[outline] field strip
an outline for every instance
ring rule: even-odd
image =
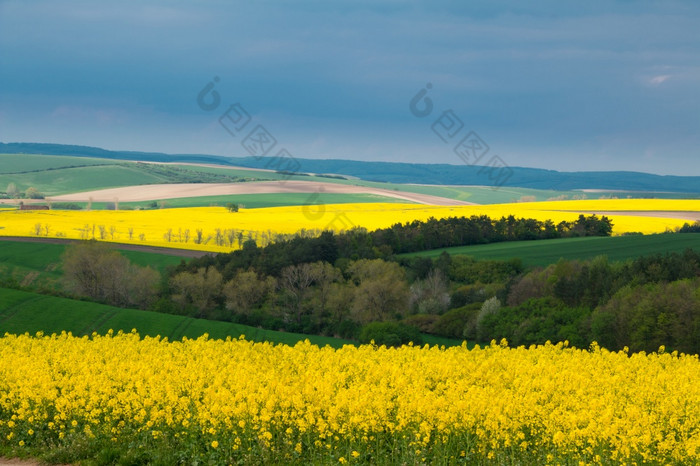
[[[115,243],[115,249],[150,253],[176,256],[178,257],[197,258],[210,253],[205,251],[183,249],[123,243]],[[33,243],[31,242],[54,244],[71,244],[84,241],[79,239],[56,238],[46,237],[34,237],[12,236],[0,236],[0,241],[11,241]]]
[[[183,316],[183,318],[171,332],[170,335],[170,340],[172,341],[181,340],[187,330],[194,320],[193,319],[189,319]]]
[[[180,162],[167,162],[145,161],[136,161],[136,163],[159,165],[187,166],[222,169],[236,170],[255,171],[264,172],[277,173],[277,170],[260,168],[256,168],[237,166],[226,165],[222,165],[211,163]],[[346,176],[345,174],[340,176]]]
[[[677,219],[695,221],[700,221],[700,212],[696,211],[619,211],[580,211],[565,211],[568,212],[576,212],[590,215],[590,214],[610,216],[615,215],[636,216]]]
[[[11,458],[0,457],[0,466],[37,466],[41,463],[29,459]]]
[[[11,318],[20,311],[23,307],[29,303],[45,299],[45,296],[36,296],[20,302],[13,305],[5,309],[1,315],[0,313],[0,322],[5,322]]]
[[[116,310],[111,310],[104,313],[91,323],[83,330],[82,334],[89,335],[97,331],[110,320],[117,315],[118,311]]]
[[[330,183],[292,180],[293,181],[276,181],[233,183],[198,183],[141,185],[100,190],[54,196],[46,199],[53,202],[86,202],[91,200],[95,202],[136,202],[156,200],[208,196],[232,195],[241,194],[262,194],[305,193],[316,196],[313,203],[322,202],[324,193],[335,194],[371,194],[405,200],[420,204],[440,206],[474,205],[473,203],[419,193],[401,192],[380,188]]]

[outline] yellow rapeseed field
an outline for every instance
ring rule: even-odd
[[[80,239],[96,238],[100,240],[211,251],[227,251],[238,248],[243,240],[253,238],[261,245],[273,240],[277,234],[291,234],[304,230],[314,234],[325,229],[339,231],[358,226],[372,230],[410,221],[457,216],[486,215],[495,218],[511,215],[558,222],[575,220],[580,213],[603,212],[613,220],[615,235],[629,232],[656,233],[681,226],[687,221],[669,217],[661,213],[656,216],[632,216],[613,213],[636,211],[651,214],[655,212],[700,212],[700,200],[596,200],[592,201],[565,201],[445,207],[410,204],[346,204],[245,209],[235,213],[219,207],[185,208],[141,211],[0,211],[0,236],[41,236]]]
[[[512,349],[494,342],[487,348],[400,347],[346,346],[338,350],[300,343],[293,347],[236,340],[187,339],[173,343],[157,338],[140,339],[136,333],[77,338],[65,334],[52,336],[6,335],[0,339],[0,446],[7,451],[96,451],[121,448],[144,453],[148,461],[227,464],[297,463],[476,464],[697,464],[700,460],[700,367],[698,356],[612,352],[592,346],[590,350],[570,349],[564,344]]]

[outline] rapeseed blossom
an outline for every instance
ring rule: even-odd
[[[246,239],[255,239],[260,246],[273,241],[279,235],[290,235],[304,231],[313,236],[324,230],[342,231],[355,227],[363,227],[370,231],[400,223],[437,218],[486,215],[495,219],[511,215],[520,218],[532,218],[542,221],[551,220],[555,223],[576,220],[580,214],[604,213],[614,222],[613,234],[632,232],[659,233],[681,226],[688,221],[670,217],[663,212],[700,212],[700,200],[640,200],[627,199],[621,200],[564,201],[456,206],[449,207],[386,203],[341,204],[314,206],[312,211],[308,206],[296,206],[244,209],[234,214],[222,207],[181,208],[140,211],[16,211],[0,210],[0,236],[40,236],[76,239],[96,239],[105,241],[218,252],[225,252],[239,248]],[[644,215],[629,215],[637,211]]]
[[[293,347],[237,340],[184,339],[173,343],[161,338],[141,338],[135,333],[77,338],[65,333],[51,336],[7,335],[0,339],[0,446],[28,448],[70,448],[73,442],[120,445],[178,453],[184,461],[205,460],[224,463],[268,461],[309,463],[397,462],[524,462],[528,464],[605,464],[634,463],[697,464],[700,458],[700,364],[697,356],[663,352],[649,354],[606,351],[595,344],[588,350],[570,348],[565,344],[510,348],[503,342],[475,349],[406,346],[396,349],[370,345],[320,348],[304,341]]]

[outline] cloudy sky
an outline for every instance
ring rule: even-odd
[[[462,1],[330,0],[308,1],[154,1],[0,0],[0,142],[49,142],[98,146],[109,149],[246,156],[241,134],[230,134],[219,123],[220,116],[236,103],[250,115],[250,127],[260,124],[295,157],[463,164],[452,150],[461,135],[473,131],[509,165],[566,170],[631,170],[665,174],[700,175],[700,1],[552,0],[525,2],[518,0]],[[198,105],[198,94],[211,82],[215,93],[206,92]],[[451,133],[446,143],[435,133]],[[439,118],[450,110],[451,121]]]

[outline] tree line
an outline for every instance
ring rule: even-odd
[[[218,269],[226,279],[231,279],[236,270],[252,268],[263,274],[278,277],[284,268],[293,265],[323,261],[334,264],[339,260],[343,262],[362,259],[388,259],[397,254],[447,247],[522,240],[533,240],[583,236],[611,236],[613,223],[606,217],[580,215],[575,222],[563,221],[556,225],[550,220],[545,221],[511,216],[493,219],[487,216],[455,217],[409,222],[370,232],[363,228],[355,228],[338,234],[327,230],[318,235],[295,235],[291,237],[278,237],[276,241],[261,248],[252,240],[244,241],[241,249],[230,253],[196,259],[178,268],[177,272],[212,266]]]
[[[416,331],[481,342],[504,338],[516,345],[565,340],[582,348],[595,341],[610,349],[657,350],[660,345],[686,352],[700,353],[700,253],[694,251],[648,256],[613,264],[602,256],[589,261],[562,261],[543,268],[525,269],[520,260],[486,261],[443,253],[438,258],[397,257],[395,251],[426,246],[425,238],[441,238],[440,231],[450,231],[448,238],[470,225],[481,224],[488,233],[461,237],[501,239],[505,230],[521,236],[534,221],[471,217],[458,222],[451,219],[408,223],[373,232],[357,229],[339,234],[324,232],[317,236],[297,236],[259,248],[252,239],[243,242],[242,249],[226,254],[210,255],[178,264],[162,276],[149,268],[135,267],[105,245],[93,241],[71,246],[64,257],[65,280],[73,293],[100,301],[210,319],[231,321],[273,329],[365,339],[394,344],[416,340]],[[609,234],[608,219],[582,216],[565,231],[580,234]]]
[[[485,304],[472,315],[473,324],[470,329],[465,328],[464,336],[483,341],[494,339],[507,338],[511,344],[520,345],[567,340],[574,345],[584,348],[594,341],[607,348],[617,350],[627,348],[632,351],[656,351],[661,346],[687,353],[700,353],[700,252],[689,249],[682,253],[657,254],[619,263],[611,263],[603,256],[587,261],[560,261],[545,268],[536,268],[510,282],[496,306],[486,310]]]

